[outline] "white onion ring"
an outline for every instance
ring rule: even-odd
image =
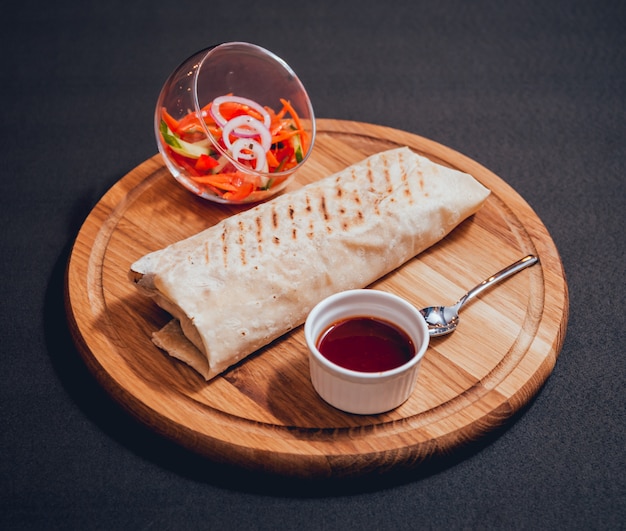
[[[241,115],[229,120],[224,126],[222,130],[222,137],[225,145],[230,149],[231,145],[230,134],[240,138],[250,138],[259,137],[261,144],[266,153],[271,147],[271,134],[264,124],[252,117],[247,115]]]
[[[272,141],[270,132],[271,118],[267,110],[254,101],[247,98],[235,96],[221,96],[214,99],[210,107],[210,113],[217,125],[222,128],[222,140],[234,159],[239,159],[251,161],[256,159],[255,171],[267,171],[267,163],[266,154],[270,150]],[[228,101],[248,106],[258,112],[263,117],[263,122],[254,117],[247,114],[239,115],[227,121],[220,112],[220,106]],[[229,139],[231,135],[238,138],[233,142]]]
[[[258,171],[262,171],[266,161],[265,156],[266,152],[259,142],[254,139],[246,138],[239,138],[233,142],[231,146],[231,152],[234,159],[237,160],[241,159],[246,160],[251,160],[256,159],[255,170]],[[244,148],[253,152],[251,153],[243,153]]]
[[[256,102],[247,98],[236,96],[220,96],[214,99],[210,107],[210,112],[215,121],[220,127],[224,127],[227,121],[222,115],[219,109],[222,103],[231,102],[249,106],[260,114],[263,118],[263,124],[269,129],[271,122],[271,118],[266,109]]]

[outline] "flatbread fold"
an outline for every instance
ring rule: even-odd
[[[399,148],[374,155],[335,174],[228,218],[196,235],[144,256],[131,265],[129,277],[139,289],[175,318],[153,336],[154,343],[171,355],[187,363],[208,380],[268,343],[303,323],[312,307],[323,298],[338,291],[365,287],[398,267],[444,237],[461,222],[479,209],[490,192],[470,175],[434,163],[406,148]]]

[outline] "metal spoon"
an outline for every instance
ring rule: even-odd
[[[425,308],[420,311],[426,320],[431,337],[444,335],[453,332],[456,328],[459,322],[459,317],[458,313],[465,303],[496,283],[503,280],[528,267],[538,262],[538,258],[533,255],[528,255],[488,278],[469,291],[457,302],[451,306],[434,306]]]

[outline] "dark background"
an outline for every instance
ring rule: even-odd
[[[625,420],[625,284],[626,3],[619,1],[342,1],[328,2],[176,1],[36,2],[25,0],[4,7],[0,62],[1,125],[0,130],[1,337],[0,396],[0,529],[335,529],[481,529],[622,529],[626,527]],[[63,310],[63,273],[72,243],[83,220],[105,192],[133,168],[157,152],[151,122],[158,92],[169,73],[188,55],[211,44],[234,40],[250,41],[274,51],[294,68],[309,91],[318,117],[371,122],[409,131],[445,144],[486,166],[515,188],[540,215],[559,249],[568,279],[571,311],[566,339],[556,367],[535,401],[504,430],[488,438],[479,446],[406,478],[354,484],[306,485],[253,477],[208,463],[163,440],[127,417],[90,378],[68,336]]]

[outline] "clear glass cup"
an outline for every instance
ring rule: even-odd
[[[268,50],[246,42],[230,42],[204,49],[187,59],[172,73],[164,85],[157,101],[154,126],[158,147],[168,169],[179,183],[200,197],[222,203],[246,203],[267,199],[285,188],[308,158],[313,148],[316,133],[314,113],[309,97],[302,83],[287,63]]]

